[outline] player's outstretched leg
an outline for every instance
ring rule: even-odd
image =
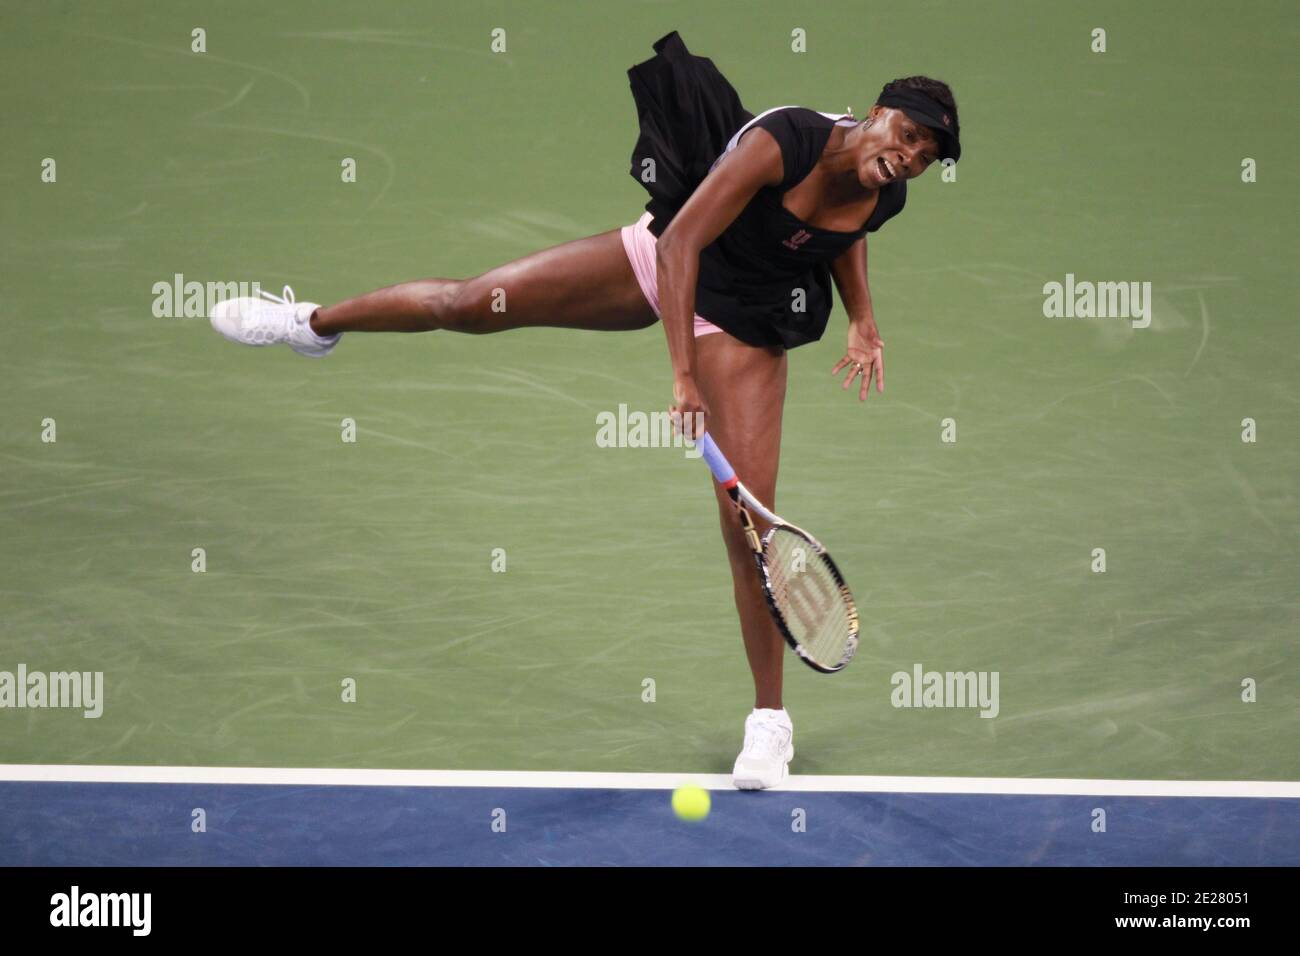
[[[333,349],[344,332],[414,332],[444,330],[481,334],[528,326],[549,326],[597,330],[631,330],[653,325],[658,318],[646,301],[628,261],[618,229],[537,252],[471,279],[426,279],[391,286],[325,308],[310,302],[297,303],[287,286],[284,295],[231,299],[216,305],[210,317],[213,327],[227,339],[247,345],[287,344],[301,354],[319,358]]]
[[[787,364],[783,350],[751,347],[724,333],[698,337],[696,343],[701,388],[710,410],[710,432],[755,496],[774,509]],[[723,535],[732,571],[735,600],[755,689],[755,708],[746,718],[744,744],[733,768],[733,784],[740,789],[761,789],[778,785],[788,776],[788,765],[794,754],[792,722],[782,703],[783,664],[786,646],[767,609],[753,556],[743,536],[736,510],[727,495],[715,484]]]

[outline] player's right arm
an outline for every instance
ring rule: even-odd
[[[729,226],[762,187],[778,185],[784,178],[783,158],[777,140],[766,130],[756,126],[745,132],[733,150],[703,180],[657,242],[656,258],[661,314],[673,370],[673,414],[682,416],[683,434],[694,438],[695,413],[702,413],[707,428],[707,411],[695,379],[696,368],[693,321],[700,252]]]

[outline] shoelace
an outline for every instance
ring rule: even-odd
[[[291,286],[285,285],[282,290],[284,297],[278,297],[273,294],[259,288],[259,294],[264,298],[274,303],[281,305],[287,305],[291,306],[296,304],[296,298]]]
[[[786,738],[783,728],[773,722],[765,720],[754,720],[748,729],[745,752],[760,756],[769,757],[780,756],[784,750]]]

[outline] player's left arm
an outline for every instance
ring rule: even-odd
[[[865,400],[870,390],[871,379],[874,373],[878,393],[884,390],[883,345],[875,320],[867,277],[867,244],[865,234],[831,263],[831,271],[839,295],[849,317],[849,323],[845,356],[831,369],[834,376],[847,367],[848,371],[842,387],[847,390],[860,374],[859,399]]]

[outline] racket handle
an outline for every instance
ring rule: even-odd
[[[735,471],[715,443],[711,435],[707,432],[697,440],[697,444],[701,449],[703,459],[709,467],[715,479],[724,486],[736,480]]]

